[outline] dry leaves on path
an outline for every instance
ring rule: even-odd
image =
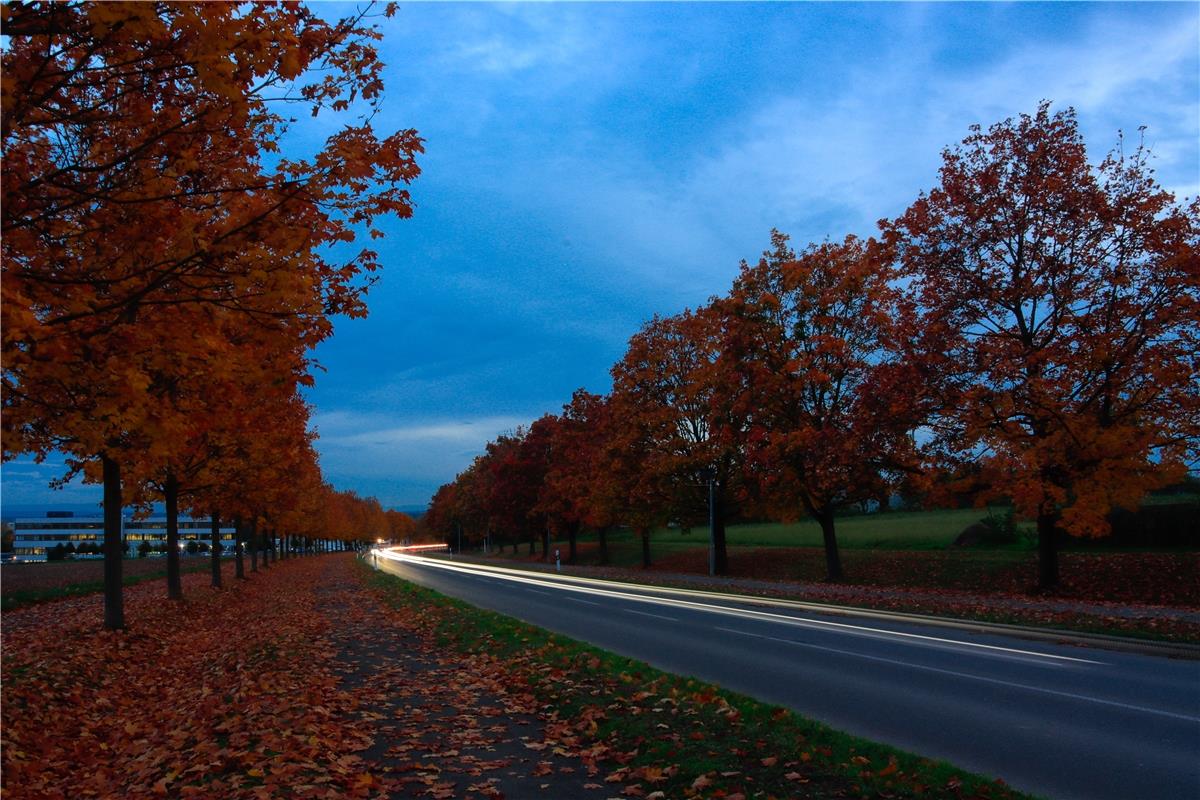
[[[4,615],[3,791],[9,800],[63,800],[87,797],[353,798],[424,797],[436,798],[605,797],[594,766],[550,740],[538,703],[493,663],[482,666],[459,661],[382,609],[355,575],[351,556],[293,559],[217,590],[207,587],[208,575],[184,576],[185,602],[167,602],[159,581],[126,590],[127,631],[95,631],[101,598],[94,596],[44,604]]]

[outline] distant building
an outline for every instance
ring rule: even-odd
[[[104,524],[102,516],[74,516],[73,512],[50,511],[45,517],[17,519],[13,524],[13,551],[17,559],[24,561],[40,561],[46,559],[48,550],[56,546],[73,544],[76,548],[85,544],[103,546]],[[137,520],[125,515],[122,519],[123,540],[132,552],[145,541],[152,547],[166,546],[166,518],[160,515]],[[197,518],[181,515],[178,522],[180,543],[184,545],[189,541],[211,542],[211,519]],[[219,529],[222,543],[227,549],[232,547],[235,531],[231,524]]]

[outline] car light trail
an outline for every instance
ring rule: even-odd
[[[729,601],[729,597],[713,592],[655,587],[570,576],[558,577],[531,577],[528,572],[486,565],[467,566],[393,550],[376,551],[386,559],[481,577],[505,580],[518,583],[660,606],[691,609],[748,619],[819,629],[834,630],[852,635],[906,642],[915,645],[970,652],[1004,658],[1017,658],[1048,666],[1059,666],[1072,663],[1097,665],[1103,663],[1094,660],[933,636],[795,616],[765,611],[735,608],[669,596],[716,598]],[[777,601],[765,604],[816,609],[815,604],[793,604]],[[759,602],[759,598],[738,596],[734,602]]]

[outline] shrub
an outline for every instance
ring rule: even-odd
[[[998,514],[989,507],[987,516],[981,521],[981,525],[988,530],[988,534],[982,538],[981,543],[991,545],[1012,544],[1020,542],[1028,543],[1036,542],[1036,534],[1031,526],[1018,524],[1013,510],[1009,508],[1002,514]]]

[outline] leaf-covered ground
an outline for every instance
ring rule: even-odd
[[[73,598],[10,612],[3,616],[3,792],[9,800],[75,798],[360,798],[861,797],[1011,797],[1010,791],[952,769],[846,737],[782,711],[571,642],[509,619],[460,605],[374,573],[347,554],[290,560],[214,591],[202,574],[184,576],[186,601],[169,603],[159,582],[126,590],[128,630],[99,632],[100,597]]]
[[[1037,578],[1037,558],[1032,552],[987,551],[846,550],[841,553],[848,580],[855,585],[940,589],[1005,594],[1034,594]],[[1061,585],[1054,596],[1067,599],[1200,608],[1200,552],[1161,553],[1157,552],[1096,553],[1069,551],[1061,554]],[[730,551],[730,574],[758,579],[814,582],[824,580],[824,554],[820,548],[743,548]],[[702,573],[707,572],[707,549],[700,549],[673,553],[655,562],[654,570]]]

